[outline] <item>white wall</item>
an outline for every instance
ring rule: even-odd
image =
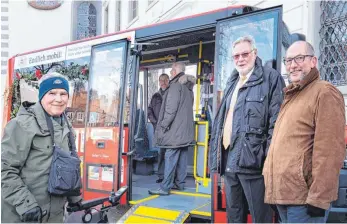
[[[68,42],[71,40],[71,1],[63,1],[62,5],[58,8],[53,10],[40,10],[33,8],[25,1],[9,1],[9,13],[10,21],[9,19],[10,33],[10,51],[9,55],[12,56],[16,54],[51,46]]]

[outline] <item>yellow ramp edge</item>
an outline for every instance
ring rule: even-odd
[[[149,207],[145,206],[141,206],[133,213],[136,215],[138,215],[150,217],[154,217],[159,219],[163,219],[173,221],[177,219],[181,212],[177,211],[170,210],[158,208]]]
[[[211,212],[200,211],[198,210],[206,206],[211,205],[211,202],[209,202],[207,203],[202,205],[195,209],[191,211],[190,210],[190,214],[199,215],[209,217],[211,217]]]
[[[151,218],[149,217],[145,217],[134,215],[130,216],[127,220],[126,219],[124,223],[172,223],[171,221],[167,221],[158,219]]]
[[[140,200],[134,201],[129,201],[130,204],[135,205],[146,201],[151,200],[155,198],[159,197],[159,195],[152,195],[154,196],[150,196],[146,198]]]

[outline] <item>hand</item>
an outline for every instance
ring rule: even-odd
[[[307,214],[311,216],[312,217],[324,217],[325,215],[326,210],[323,209],[318,207],[313,206],[309,204],[307,206]]]
[[[67,208],[66,208],[68,212],[70,212],[79,211],[81,207],[81,204],[82,200],[79,201],[74,203],[70,202],[68,203]]]
[[[70,202],[68,203],[68,207],[81,207],[81,205],[82,199],[79,201],[74,203]]]
[[[42,222],[42,211],[40,207],[38,206],[37,206],[33,208],[24,213],[21,218],[21,221],[27,223],[29,222],[40,223]]]

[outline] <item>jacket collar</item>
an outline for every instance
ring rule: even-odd
[[[45,115],[46,112],[45,111],[40,103],[36,103],[36,104],[29,108],[28,111],[34,115],[41,130],[45,131],[49,131]],[[66,126],[67,124],[67,123],[63,117],[63,125],[58,124],[53,118],[52,120],[54,128],[54,129],[58,128],[59,129]]]
[[[26,110],[34,116],[35,116],[37,122],[40,127],[41,130],[45,131],[49,131],[46,120],[45,116],[45,112],[42,106],[39,102],[37,102]]]
[[[320,76],[319,77],[319,72],[317,68],[315,67],[313,68],[312,68],[308,75],[305,76],[300,82],[296,84],[292,83],[290,84],[286,87],[284,89],[285,94],[290,94],[294,93],[303,89],[308,85],[314,81],[318,80]]]
[[[182,72],[178,74],[171,80],[170,80],[169,84],[173,83],[178,82],[178,79],[186,73]]]

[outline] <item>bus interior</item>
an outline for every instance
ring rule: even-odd
[[[135,156],[132,161],[131,187],[131,204],[146,201],[146,205],[150,207],[166,208],[170,208],[174,207],[179,210],[190,211],[190,216],[195,215],[210,219],[211,197],[210,175],[205,170],[207,170],[207,151],[208,147],[209,123],[207,114],[212,115],[213,83],[213,67],[215,44],[215,28],[210,29],[204,29],[189,33],[180,34],[152,40],[142,47],[139,76],[138,78],[137,105],[141,112],[136,115],[143,117],[145,121],[142,125],[146,126],[146,133],[143,137],[148,138],[148,147],[139,158]],[[171,66],[175,62],[183,62],[186,66],[185,74],[201,77],[194,87],[194,102],[193,107],[195,119],[198,125],[199,135],[197,139],[197,146],[191,146],[188,151],[188,158],[187,175],[185,183],[185,189],[182,191],[172,190],[170,196],[166,197],[162,197],[152,196],[148,194],[148,189],[156,189],[160,186],[156,181],[158,178],[156,174],[158,170],[158,149],[153,141],[154,135],[154,129],[147,116],[149,103],[153,94],[159,90],[159,76],[164,73],[170,75]],[[135,136],[142,135],[136,130],[144,130],[135,128]],[[137,118],[137,122],[141,122],[141,118]],[[141,124],[137,123],[135,127]],[[204,114],[200,113],[204,110]]]

